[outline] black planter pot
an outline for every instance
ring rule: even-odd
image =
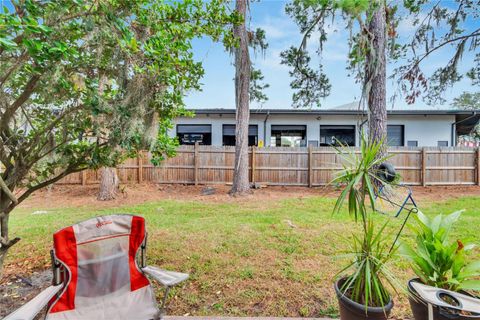
[[[417,293],[411,284],[413,282],[419,282],[419,278],[414,278],[416,279],[411,279],[408,283],[408,290],[410,294],[408,298],[415,320],[428,320],[428,309],[427,304]],[[462,315],[457,313],[456,310],[452,309],[436,307],[434,306],[433,310],[433,314],[434,320],[463,320],[480,319],[480,315]],[[468,294],[469,293],[461,292],[464,294]]]
[[[391,299],[385,307],[368,307],[365,313],[365,306],[361,304],[355,302],[350,299],[342,293],[340,289],[346,278],[342,278],[335,282],[334,286],[339,303],[340,313],[340,320],[361,320],[365,319],[374,320],[384,320],[388,319],[388,317],[393,307],[393,302]]]

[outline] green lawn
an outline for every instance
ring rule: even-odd
[[[335,316],[337,311],[332,282],[333,276],[345,262],[340,255],[348,250],[351,235],[357,228],[345,212],[335,217],[330,214],[335,200],[331,198],[313,197],[303,199],[295,198],[277,201],[211,204],[191,201],[163,201],[99,211],[93,207],[49,209],[47,214],[32,215],[33,208],[20,208],[13,212],[11,218],[11,233],[23,239],[10,253],[8,265],[23,268],[44,268],[48,265],[51,236],[55,230],[90,217],[117,212],[140,214],[146,218],[149,235],[148,259],[150,264],[190,273],[191,277],[185,286],[176,289],[170,307],[170,314],[211,315],[217,314],[228,315],[311,316]],[[455,235],[479,242],[480,208],[480,197],[466,197],[439,203],[423,202],[422,209],[426,214],[447,213],[460,209],[467,209],[455,230]],[[399,257],[392,266],[405,282],[411,276],[407,263]],[[409,310],[404,297],[398,297],[394,314],[400,318],[408,316]],[[402,221],[398,219],[392,219],[387,232],[392,236]],[[408,241],[411,236],[408,231],[401,238]],[[384,216],[378,215],[378,220],[385,220]]]

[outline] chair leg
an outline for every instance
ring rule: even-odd
[[[160,306],[160,320],[164,319],[166,307],[167,300],[170,288],[170,286],[166,286],[165,288],[165,292],[163,297],[162,302]]]
[[[433,308],[432,304],[429,303],[428,306],[428,319],[430,320],[434,320],[433,313]]]

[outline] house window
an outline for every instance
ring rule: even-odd
[[[223,145],[226,146],[235,146],[235,131],[236,125],[223,125]],[[251,146],[257,146],[258,142],[258,126],[256,125],[249,125],[248,134],[248,145]]]
[[[271,125],[271,146],[284,147],[306,147],[306,125]]]
[[[438,141],[438,144],[436,144],[440,147],[448,147],[448,141]]]
[[[192,125],[177,125],[177,135],[180,145],[193,145],[197,142],[202,145],[211,145],[211,125],[190,124]]]
[[[402,125],[387,125],[387,142],[389,146],[404,146],[404,126]]]
[[[338,146],[341,144],[349,146],[355,146],[355,125],[320,125],[320,146]]]
[[[412,147],[418,147],[418,141],[408,141],[407,144],[407,146]]]

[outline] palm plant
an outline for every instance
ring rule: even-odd
[[[480,260],[468,263],[466,254],[474,248],[474,244],[466,244],[460,240],[450,240],[450,232],[452,227],[461,215],[462,211],[458,211],[446,216],[438,215],[431,219],[419,211],[416,216],[417,226],[410,226],[416,235],[415,248],[405,243],[401,247],[402,252],[411,262],[412,268],[422,283],[440,288],[454,291],[467,290],[480,290],[480,280],[474,279],[480,277]]]
[[[378,174],[377,169],[382,163],[388,160],[392,156],[383,155],[383,151],[384,141],[368,141],[363,133],[361,134],[360,154],[339,142],[340,147],[334,147],[337,152],[343,159],[343,168],[332,181],[331,183],[340,183],[346,185],[336,202],[333,212],[334,214],[338,213],[346,199],[348,199],[348,205],[349,213],[355,217],[356,222],[359,217],[365,220],[369,212],[365,205],[365,198],[368,198],[372,208],[374,208],[375,196],[378,186],[387,183],[380,179]]]
[[[367,140],[362,133],[360,152],[359,154],[352,149],[342,146],[336,149],[344,161],[343,169],[331,183],[340,183],[345,186],[337,200],[333,212],[334,214],[338,213],[347,200],[349,214],[354,216],[356,222],[360,221],[362,226],[362,236],[353,235],[352,254],[353,258],[350,264],[338,273],[341,274],[348,270],[352,272],[349,276],[345,278],[340,288],[343,294],[358,303],[365,305],[365,310],[369,307],[382,307],[390,302],[390,295],[384,285],[389,284],[394,288],[399,287],[399,283],[388,269],[386,265],[396,250],[387,240],[383,233],[388,223],[383,224],[377,231],[372,213],[375,208],[375,199],[379,186],[388,182],[380,180],[377,168],[391,156],[383,155],[383,141],[373,142]]]

